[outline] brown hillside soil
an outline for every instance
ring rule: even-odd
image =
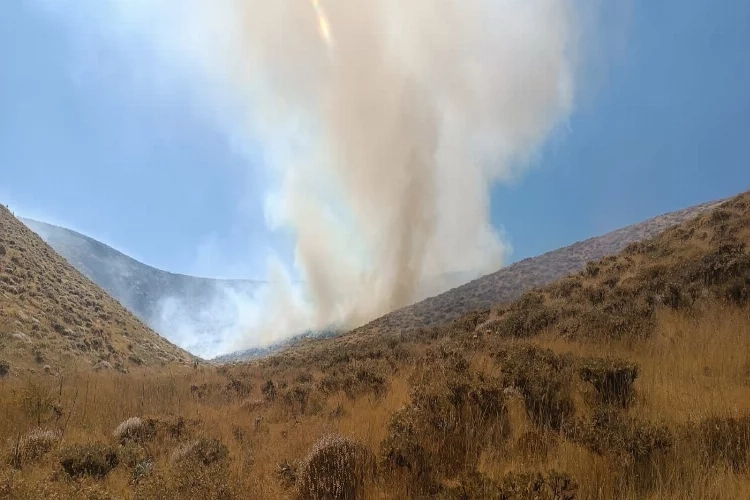
[[[77,271],[7,210],[4,206],[0,206],[0,372],[4,371],[2,366],[7,365],[11,376],[25,376],[29,373],[45,371],[55,373],[71,367],[105,369],[115,369],[123,372],[139,366],[161,366],[173,363],[190,365],[193,357],[157,335],[94,284]]]
[[[0,458],[0,494],[12,498],[356,498],[523,499],[750,498],[750,252],[750,196],[743,195],[700,217],[612,257],[590,264],[582,273],[526,294],[516,302],[465,315],[450,324],[412,331],[367,328],[333,339],[306,343],[266,359],[246,364],[220,367],[200,366],[187,373],[151,375],[83,372],[0,381],[0,442],[6,443]]]

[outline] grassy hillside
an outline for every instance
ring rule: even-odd
[[[504,498],[508,499],[671,498],[750,499],[750,194],[744,194],[651,240],[628,246],[622,253],[590,264],[578,274],[524,294],[516,301],[469,313],[448,324],[403,331],[376,323],[333,339],[307,341],[271,357],[241,365],[197,368],[188,373],[145,377],[112,373],[83,373],[0,382],[0,401],[7,417],[0,422],[6,468],[0,472],[0,494],[16,498],[65,497],[112,498]]]
[[[242,317],[243,304],[251,303],[255,294],[267,284],[260,281],[210,279],[167,272],[144,264],[103,243],[71,230],[25,218],[20,220],[38,234],[59,254],[81,273],[99,286],[155,331],[194,353],[205,355],[214,352],[228,333],[237,329]]]
[[[11,214],[4,206],[0,206],[0,361],[12,375],[21,377],[36,371],[48,371],[54,373],[73,366],[124,371],[141,366],[159,366],[171,363],[191,364],[192,357],[156,334],[54,252],[46,243]]]

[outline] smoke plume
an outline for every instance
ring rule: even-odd
[[[352,326],[411,303],[423,278],[450,272],[485,272],[500,267],[508,249],[489,221],[489,188],[493,181],[510,179],[556,125],[568,115],[572,107],[574,34],[570,1],[516,1],[382,0],[375,2],[330,0],[310,5],[302,1],[261,2],[245,1],[234,3],[236,46],[225,52],[235,88],[246,95],[255,130],[270,145],[299,133],[300,141],[282,142],[289,149],[273,159],[281,174],[281,186],[273,205],[276,222],[296,234],[296,257],[312,306],[311,327]]]
[[[109,0],[108,5],[128,27],[138,24],[151,42],[162,67],[181,68],[196,81],[195,94],[222,115],[237,143],[260,144],[273,181],[266,204],[269,227],[291,233],[296,241],[294,266],[305,286],[303,299],[293,292],[284,270],[278,271],[267,312],[278,312],[279,318],[268,318],[241,338],[237,347],[277,340],[302,328],[350,327],[415,301],[431,279],[444,274],[485,273],[501,266],[510,249],[490,220],[490,188],[494,182],[514,180],[529,164],[542,142],[571,114],[578,39],[576,15],[581,3],[573,0],[284,0],[141,1]]]

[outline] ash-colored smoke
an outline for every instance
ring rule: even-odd
[[[383,0],[375,1],[329,0],[312,5],[302,1],[258,2],[246,0],[234,3],[235,35],[226,63],[234,69],[230,79],[246,97],[256,132],[270,144],[282,144],[290,149],[274,158],[282,183],[271,207],[275,222],[296,234],[296,262],[303,275],[312,309],[311,326],[319,329],[330,325],[353,326],[412,302],[423,279],[446,273],[491,271],[501,266],[508,249],[489,221],[489,190],[493,181],[511,179],[550,132],[572,111],[575,35],[571,2],[558,0],[516,1]]]
[[[195,94],[220,112],[238,144],[261,143],[274,181],[267,200],[267,218],[272,228],[288,231],[296,238],[295,265],[306,287],[302,301],[284,278],[268,294],[269,305],[259,309],[280,314],[284,321],[269,317],[238,341],[238,347],[270,342],[298,332],[299,328],[351,327],[414,301],[427,283],[444,274],[482,273],[500,268],[510,248],[490,222],[490,188],[494,182],[511,180],[524,170],[543,141],[567,118],[573,106],[580,0],[131,0],[106,0],[122,26],[116,36],[127,36],[135,24],[148,35],[161,66],[184,69],[195,81]]]

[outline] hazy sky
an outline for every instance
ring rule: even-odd
[[[21,214],[74,228],[97,238],[149,264],[172,271],[212,276],[264,278],[268,251],[273,248],[290,258],[289,242],[267,231],[263,213],[265,181],[253,145],[235,145],[168,75],[158,80],[136,63],[151,56],[145,43],[110,43],[98,33],[96,16],[73,19],[44,7],[45,0],[7,0],[0,11],[0,200]],[[513,260],[542,253],[658,214],[750,189],[750,2],[739,0],[634,0],[630,9],[618,10],[618,19],[606,19],[600,31],[615,34],[589,52],[600,55],[583,76],[575,111],[564,132],[556,135],[539,154],[533,168],[511,185],[497,185],[492,192],[492,221],[505,229],[514,247]]]

